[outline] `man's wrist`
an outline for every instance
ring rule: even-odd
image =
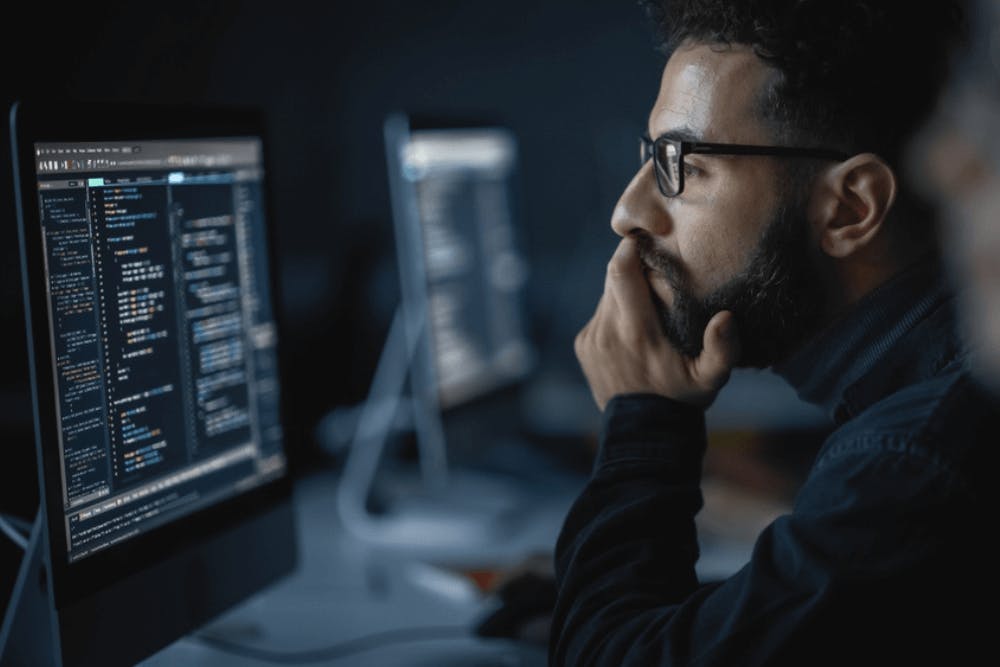
[[[667,463],[681,471],[699,476],[705,448],[705,432],[704,409],[657,394],[647,393],[617,394],[608,403],[603,413],[601,443],[595,470],[604,467],[632,463],[641,464],[645,462],[659,464]]]

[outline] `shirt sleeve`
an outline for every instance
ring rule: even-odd
[[[556,573],[559,593],[550,636],[550,665],[612,665],[620,666],[691,665],[821,664],[851,656],[846,647],[877,641],[892,645],[891,623],[905,629],[909,644],[927,613],[948,591],[935,591],[935,566],[948,542],[948,475],[930,462],[882,441],[842,443],[816,465],[797,497],[793,512],[776,520],[758,537],[750,562],[726,581],[700,586],[694,568],[698,553],[694,518],[702,504],[699,483],[705,440],[703,411],[657,395],[632,395],[613,398],[605,411],[601,447],[592,478],[566,518],[556,549]]]

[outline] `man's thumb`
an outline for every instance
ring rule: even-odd
[[[703,340],[703,350],[695,362],[695,371],[699,382],[713,388],[719,388],[727,381],[731,370],[738,363],[740,354],[740,343],[734,315],[729,311],[721,311],[713,316],[706,327]]]

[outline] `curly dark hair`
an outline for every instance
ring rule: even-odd
[[[874,152],[899,172],[907,145],[932,112],[948,75],[953,57],[965,35],[963,6],[958,0],[941,0],[925,6],[909,0],[639,0],[659,28],[663,51],[668,55],[683,42],[747,45],[781,74],[760,99],[760,113],[780,141],[795,145],[819,145],[851,152]],[[911,209],[921,207],[903,184],[896,208]]]

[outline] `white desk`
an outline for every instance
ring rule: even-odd
[[[547,664],[544,648],[499,640],[483,640],[462,632],[489,610],[471,582],[445,570],[362,543],[344,530],[336,511],[336,474],[319,472],[296,483],[296,510],[301,559],[296,573],[228,613],[203,631],[241,645],[274,652],[296,653],[340,645],[388,631],[419,628],[451,628],[457,638],[379,644],[378,638],[372,638],[376,648],[338,658],[308,663],[313,665],[393,667],[540,666]],[[552,551],[562,521],[583,480],[550,485],[557,490],[544,503],[532,499],[523,512],[527,525],[514,539],[490,549],[494,564],[512,563],[535,551]],[[718,530],[712,517],[731,517],[732,496],[709,482],[704,486],[706,506],[698,518],[703,552],[697,568],[702,578],[719,579],[736,571],[750,557],[752,533],[737,539],[721,537],[731,529]],[[273,663],[230,654],[191,638],[184,638],[142,663],[145,667],[188,666],[258,666]],[[762,527],[769,511],[735,518],[753,531]],[[748,504],[741,496],[736,504]]]
[[[222,636],[236,643],[270,651],[291,653],[319,649],[386,631],[434,626],[468,627],[487,609],[471,583],[431,566],[372,551],[345,534],[337,521],[334,506],[336,480],[332,473],[314,475],[296,483],[296,502],[300,548],[300,560],[298,572],[229,612],[202,632]],[[309,664],[389,667],[494,665],[508,667],[546,665],[544,649],[509,642],[474,638],[470,632],[466,638],[395,643],[347,656]],[[275,664],[226,653],[192,638],[184,638],[142,663],[145,667],[188,666],[253,666]]]

